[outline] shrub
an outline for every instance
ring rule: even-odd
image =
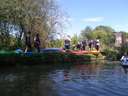
[[[103,50],[103,55],[107,56],[106,57],[106,59],[115,60],[119,59],[118,58],[118,54],[119,55],[118,51],[112,48],[107,48]]]

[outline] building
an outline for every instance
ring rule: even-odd
[[[128,40],[125,36],[124,32],[114,32],[115,36],[115,46],[117,47],[121,47],[121,45],[126,43]]]

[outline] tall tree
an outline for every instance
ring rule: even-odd
[[[79,39],[80,38],[76,35],[78,34],[74,34],[72,38],[71,37],[71,41],[72,45],[76,45],[78,43]]]
[[[83,30],[81,31],[81,35],[82,39],[91,39],[92,37],[91,36],[92,28],[89,26],[88,26]]]
[[[54,33],[55,35],[57,27],[61,24],[62,24],[60,20],[59,20],[61,16],[59,8],[55,0],[0,0],[1,7],[0,5],[0,32],[5,32],[1,30],[3,30],[3,25],[5,26],[4,29],[8,31],[8,33],[10,33],[12,32],[7,30],[11,28],[12,28],[14,33],[14,30],[18,35],[19,41],[23,34],[23,32],[25,36],[28,31],[30,31],[32,34],[32,38],[38,32],[40,35],[42,43],[42,47],[46,47],[46,44],[48,41],[49,34],[50,35]],[[15,28],[19,30],[17,32],[15,29]],[[11,24],[11,26],[13,25],[15,27],[10,27]]]
[[[89,27],[86,27],[84,31],[83,30],[81,34],[83,38],[92,39],[99,39],[101,44],[103,48],[107,46],[109,47],[113,46],[113,45],[115,42],[115,37],[113,31],[114,33],[114,29],[112,29],[112,28],[108,26],[104,26],[100,25],[101,26],[98,26],[92,30],[91,31]]]
[[[115,32],[114,29],[110,28],[112,27],[106,26],[98,26],[93,30],[94,36],[94,37],[99,39],[103,42],[102,43],[108,46],[112,46],[115,42],[115,37],[113,32]]]

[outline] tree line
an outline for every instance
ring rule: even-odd
[[[50,40],[57,34],[58,30],[62,28],[63,24],[63,21],[61,20],[62,14],[61,10],[60,10],[56,0],[0,0],[0,5],[1,3],[0,10],[0,48],[13,48],[11,49],[18,47],[24,47],[24,41],[21,39],[25,37],[28,32],[31,32],[31,37],[33,38],[35,34],[38,33],[40,34],[41,40],[41,47],[44,48],[48,46],[50,46]],[[32,41],[33,43],[33,39],[32,38]]]
[[[101,26],[97,26],[93,29],[89,26],[85,27],[85,29],[81,31],[81,33],[79,37],[79,40],[85,40],[83,39],[91,40],[91,39],[93,40],[98,39],[100,40],[100,44],[101,50],[105,56],[109,58],[115,59],[119,58],[118,59],[125,53],[123,52],[128,52],[128,43],[127,41],[123,42],[122,42],[121,46],[118,47],[116,46],[115,45],[116,38],[115,33],[116,33],[115,29],[112,28],[112,27],[100,25]],[[122,38],[124,39],[128,39],[128,33],[124,31],[120,31],[122,32]]]
[[[57,0],[0,0],[0,5],[1,3],[0,10],[0,49],[15,49],[19,47],[22,48],[24,48],[24,38],[28,32],[31,32],[32,41],[33,43],[33,39],[36,33],[39,33],[41,38],[41,46],[42,48],[51,47],[64,47],[64,45],[63,38],[59,39],[55,39],[56,35],[62,31],[60,30],[64,27],[63,26],[65,23],[62,17],[63,17],[64,14],[63,13],[60,9],[59,4],[58,6]],[[80,35],[78,35],[74,34],[71,39],[71,45],[74,45],[78,43],[78,41],[81,41],[86,39],[89,40],[98,39],[100,40],[101,48],[104,52],[108,52],[103,50],[105,50],[111,49],[109,50],[111,51],[122,54],[124,52],[120,50],[123,50],[128,51],[127,44],[122,45],[121,48],[115,48],[115,37],[114,32],[116,31],[112,28],[108,26],[105,26],[102,25],[98,26],[94,27],[96,28],[92,28],[89,26],[85,27],[85,29],[81,30],[81,31]],[[123,31],[124,36],[128,37],[128,33],[124,32]]]

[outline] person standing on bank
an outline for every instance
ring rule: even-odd
[[[26,48],[25,49],[25,53],[29,51],[31,51],[32,47],[31,46],[31,32],[30,31],[26,34],[25,41]]]
[[[89,44],[88,45],[91,52],[93,45],[93,40],[89,40]]]
[[[70,46],[71,40],[69,35],[65,38],[64,43],[64,49],[70,49]]]
[[[39,34],[38,32],[34,38],[34,47],[36,48],[38,53],[40,52],[40,39]]]
[[[98,38],[96,41],[96,43],[95,47],[98,52],[100,47],[100,42]]]
[[[82,43],[82,50],[85,50],[86,48],[86,44],[87,46],[86,40],[83,40]]]

